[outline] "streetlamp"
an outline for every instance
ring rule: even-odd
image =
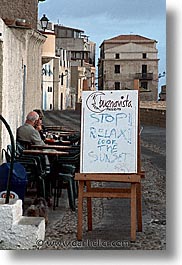
[[[44,32],[46,28],[47,29],[49,19],[47,18],[45,14],[43,14],[43,16],[40,20],[42,29],[43,29]]]

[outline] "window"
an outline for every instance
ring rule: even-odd
[[[141,87],[146,90],[148,90],[148,82],[141,82]]]
[[[120,58],[120,54],[118,53],[115,54],[115,59],[119,59]]]
[[[120,65],[115,65],[115,73],[120,73]]]
[[[64,79],[63,72],[60,76],[61,80],[61,85],[63,85],[63,77]]]
[[[115,82],[115,90],[120,90],[120,82]]]
[[[143,53],[143,59],[146,59],[147,58],[147,54],[145,53]]]
[[[48,85],[48,92],[52,92],[52,87],[49,87]]]
[[[51,76],[53,74],[51,70],[51,66],[49,64],[48,66],[49,70],[48,71],[48,75]]]
[[[142,73],[147,73],[147,65],[142,65]]]
[[[81,59],[81,53],[80,52],[76,52],[76,59]]]
[[[48,72],[47,68],[47,65],[45,64],[44,73],[46,76]]]
[[[147,65],[142,65],[142,78],[146,78],[147,76]]]

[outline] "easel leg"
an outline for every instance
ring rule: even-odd
[[[137,186],[137,215],[138,231],[141,232],[142,232],[142,198],[141,187],[141,183],[138,183]]]
[[[88,231],[92,231],[92,204],[91,197],[87,198],[87,206],[88,220]],[[91,189],[91,182],[89,181],[86,182],[87,190],[88,191],[92,190]]]
[[[78,198],[78,219],[77,234],[77,240],[82,240],[82,233],[83,217],[83,195],[84,181],[79,181],[79,185]]]
[[[136,183],[131,183],[131,241],[135,241],[136,239]]]

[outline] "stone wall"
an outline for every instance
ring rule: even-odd
[[[140,121],[141,125],[149,125],[153,126],[166,127],[166,102],[162,101],[163,102],[141,102],[140,105]]]
[[[20,19],[24,19],[31,24],[32,28],[37,29],[38,9],[38,0],[15,0],[11,1],[7,0],[1,0],[0,7],[0,17],[4,19],[7,18],[13,20]]]
[[[5,200],[0,198],[0,233],[1,237],[0,244],[0,249],[16,250],[21,249],[35,249],[36,243],[39,240],[43,241],[45,237],[45,219],[42,217],[32,217],[22,216],[22,201],[13,199],[7,204],[5,204]]]
[[[33,109],[37,108],[41,108],[42,99],[41,84],[41,53],[42,45],[45,40],[44,36],[38,32],[32,29],[26,29],[19,27],[9,27],[5,25],[2,19],[0,19],[0,33],[2,34],[0,38],[0,106],[1,114],[9,124],[15,138],[16,138],[16,128],[20,126],[24,121],[27,113]],[[0,122],[0,150],[10,144],[10,141],[8,133],[5,127]]]

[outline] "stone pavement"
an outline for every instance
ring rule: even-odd
[[[117,250],[165,250],[166,246],[166,153],[165,148],[166,130],[163,128],[144,126],[141,136],[142,156],[142,166],[146,172],[146,176],[142,181],[143,227],[143,231],[137,234],[136,242],[130,242],[130,201],[127,199],[113,199],[101,198],[93,199],[93,231],[87,232],[87,224],[86,199],[84,204],[83,241],[76,241],[77,223],[77,208],[74,213],[69,209],[66,191],[64,190],[58,206],[55,211],[49,209],[49,223],[46,229],[46,236],[45,241],[37,242],[37,248],[42,250],[47,249],[61,250],[66,249],[81,250],[106,250],[110,249]],[[69,126],[74,129],[79,129],[79,115],[64,111],[66,112],[45,112],[45,124],[50,124],[54,121],[55,125],[62,124]]]

